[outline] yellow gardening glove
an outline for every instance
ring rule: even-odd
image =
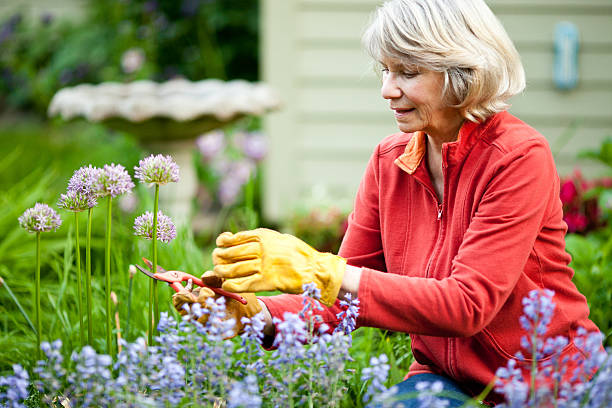
[[[271,230],[261,228],[235,233],[225,232],[218,236],[216,243],[218,247],[213,252],[214,274],[224,279],[222,288],[232,292],[252,292],[278,290],[295,294],[302,293],[302,284],[314,282],[321,292],[321,302],[330,307],[335,302],[344,276],[346,260],[330,253],[320,253],[296,237]]]
[[[226,319],[234,318],[236,322],[234,329],[233,337],[241,333],[244,329],[244,325],[241,321],[242,316],[250,318],[262,311],[262,307],[256,297],[253,293],[243,293],[240,295],[247,300],[247,306],[233,299],[226,297]],[[191,289],[191,282],[182,290],[174,294],[172,300],[175,309],[182,315],[188,314],[183,308],[183,305],[188,304],[199,303],[204,310],[206,307],[206,300],[209,298],[217,299],[220,295],[215,294],[213,291],[206,287]],[[203,314],[197,321],[205,326],[208,319],[208,314]]]

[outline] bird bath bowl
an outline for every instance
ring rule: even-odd
[[[128,83],[107,82],[96,85],[84,84],[62,89],[55,94],[48,109],[49,116],[60,116],[65,120],[83,118],[91,122],[100,123],[112,129],[129,133],[138,139],[146,150],[151,152],[171,155],[180,167],[181,176],[179,183],[171,183],[160,190],[160,198],[162,205],[179,224],[191,220],[191,202],[197,191],[197,179],[192,161],[195,138],[203,133],[220,128],[247,116],[260,116],[279,107],[279,99],[270,87],[263,83],[252,83],[242,80],[224,81],[211,79],[194,82],[183,79],[174,79],[163,83],[145,80]]]

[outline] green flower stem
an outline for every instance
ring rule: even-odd
[[[37,331],[37,330],[19,301],[10,288],[5,280],[3,280],[0,276],[0,286],[5,286],[6,289],[10,297],[16,305],[19,310],[26,320],[28,324],[32,330],[36,335]]]
[[[153,217],[152,251],[153,253],[153,272],[156,273],[157,271],[157,229],[158,217],[159,195],[159,184],[155,184],[154,208]],[[153,300],[154,312],[152,322],[152,327],[151,334],[156,328],[159,317],[159,312],[157,282],[156,280],[153,280]]]
[[[88,214],[87,230],[86,239],[86,293],[87,291],[86,298],[87,315],[88,323],[88,339],[87,344],[91,346],[93,345],[93,330],[92,307],[92,298],[91,275],[91,239],[92,221],[92,217],[93,209],[89,207]]]
[[[75,218],[75,228],[76,232],[75,237],[76,267],[77,273],[77,289],[78,305],[79,323],[80,339],[80,343],[81,349],[85,344],[85,339],[84,326],[82,306],[82,284],[80,256],[79,231],[78,216],[79,212],[74,212]]]
[[[249,210],[254,210],[254,200],[255,180],[255,176],[253,175],[248,181],[245,186],[245,190],[244,194],[245,198],[245,207]]]
[[[36,264],[35,287],[35,297],[36,311],[37,343],[37,352],[38,360],[42,360],[41,343],[42,326],[41,323],[41,313],[40,290],[40,271],[41,267],[40,262],[40,232],[36,232]]]
[[[127,313],[126,329],[125,334],[125,340],[129,342],[129,330],[130,326],[131,308],[132,293],[133,283],[133,274],[130,273],[129,278],[128,294]]]
[[[106,331],[107,353],[108,355],[113,356],[112,351],[112,334],[111,311],[111,299],[110,294],[111,290],[110,285],[111,285],[110,274],[110,261],[111,233],[112,200],[112,198],[109,194],[107,204],[107,215],[106,234],[105,257],[105,278],[106,300]]]

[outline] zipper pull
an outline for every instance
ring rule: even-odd
[[[442,205],[438,205],[438,209],[437,220],[440,220],[442,215]]]

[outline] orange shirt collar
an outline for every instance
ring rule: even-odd
[[[397,158],[394,162],[396,165],[409,174],[413,174],[420,164],[426,152],[427,144],[426,133],[417,130],[407,144],[404,153]],[[458,140],[448,144],[454,144],[468,148],[473,144],[467,141],[475,138],[470,136],[476,135],[475,129],[483,124],[473,122],[466,120],[460,129],[459,133]]]

